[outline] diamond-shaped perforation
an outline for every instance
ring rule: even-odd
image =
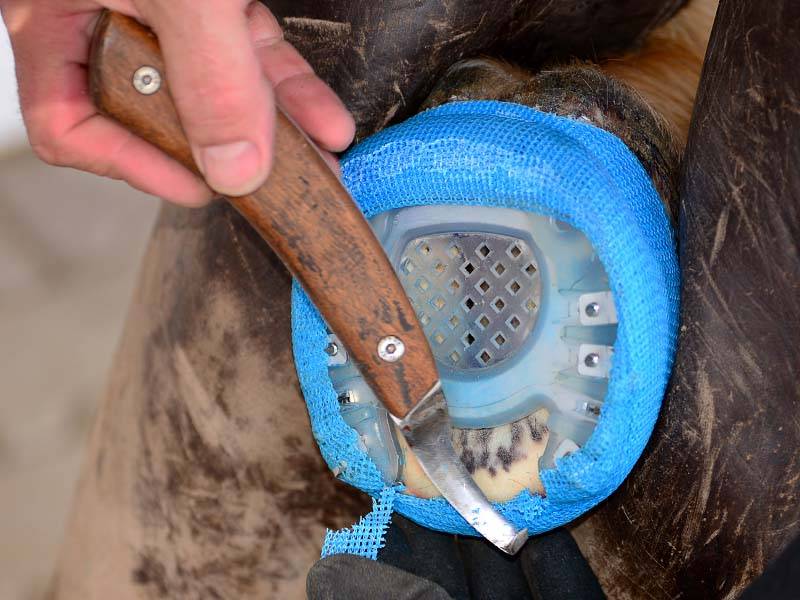
[[[468,331],[462,336],[461,341],[465,348],[468,348],[474,344],[476,340],[476,338],[472,333]]]
[[[476,249],[476,253],[480,258],[481,260],[485,259],[490,255],[492,251],[490,247],[484,242],[480,244]]]
[[[522,270],[527,276],[532,278],[536,275],[537,271],[535,264],[531,262],[531,263],[526,264],[522,269]]]
[[[475,286],[476,289],[482,296],[490,291],[492,287],[490,283],[485,279],[481,278]]]
[[[499,313],[504,310],[506,306],[506,302],[502,298],[498,296],[491,303],[491,307],[496,311],[494,312]]]
[[[398,262],[398,274],[416,310],[438,360],[445,366],[458,369],[476,369],[500,364],[518,350],[532,330],[538,314],[541,286],[537,263],[529,245],[523,240],[504,235],[465,232],[450,234],[439,234],[418,238],[408,243]]]
[[[496,348],[500,349],[507,341],[506,337],[502,333],[498,333],[493,336],[492,341]]]
[[[493,357],[491,353],[486,349],[482,349],[478,355],[478,359],[483,366],[488,366],[491,361]]]

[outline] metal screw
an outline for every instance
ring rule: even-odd
[[[587,354],[584,360],[584,363],[587,367],[594,368],[598,366],[600,361],[600,356],[596,353]]]
[[[585,408],[586,412],[591,414],[598,417],[601,411],[600,406],[595,404],[586,403]]]
[[[386,336],[379,341],[378,346],[378,354],[381,359],[387,362],[396,362],[402,357],[405,351],[405,346],[402,340],[394,336]]]
[[[162,78],[160,72],[155,68],[151,66],[143,66],[135,71],[132,81],[134,88],[140,93],[144,95],[151,95],[155,93],[160,89],[162,82]]]
[[[587,304],[585,308],[585,314],[590,317],[597,317],[600,313],[600,307],[599,303],[595,302],[590,302],[592,303]]]
[[[339,352],[339,348],[337,344],[334,342],[330,342],[325,349],[326,354],[331,357],[337,356]]]
[[[346,405],[356,403],[358,401],[356,396],[352,390],[347,390],[338,395],[337,399],[340,405]]]

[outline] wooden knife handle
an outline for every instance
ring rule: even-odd
[[[390,412],[401,419],[439,380],[432,353],[405,293],[384,252],[357,206],[309,139],[278,110],[276,130],[274,167],[266,183],[252,195],[226,198],[263,237],[299,281],[360,368],[365,378]],[[98,109],[199,174],[169,93],[165,68],[156,36],[133,19],[109,11],[99,20],[93,41],[89,67],[90,91]],[[380,342],[391,335],[400,339],[406,349],[396,362],[383,361],[378,352]],[[151,94],[140,93],[133,84],[135,73],[143,66],[152,68],[161,79],[160,87],[153,84],[153,70],[144,82],[159,89]]]

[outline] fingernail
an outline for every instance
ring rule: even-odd
[[[199,154],[199,166],[209,186],[218,193],[233,196],[244,195],[252,192],[262,183],[265,176],[265,166],[258,148],[250,141],[238,141],[231,143],[201,148]]]

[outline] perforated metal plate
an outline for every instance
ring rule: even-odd
[[[480,233],[454,233],[415,238],[407,244],[401,255],[399,275],[438,360],[456,369],[478,369],[498,364],[514,355],[533,329],[539,309],[541,286],[538,265],[530,248],[523,240],[508,236]]]

